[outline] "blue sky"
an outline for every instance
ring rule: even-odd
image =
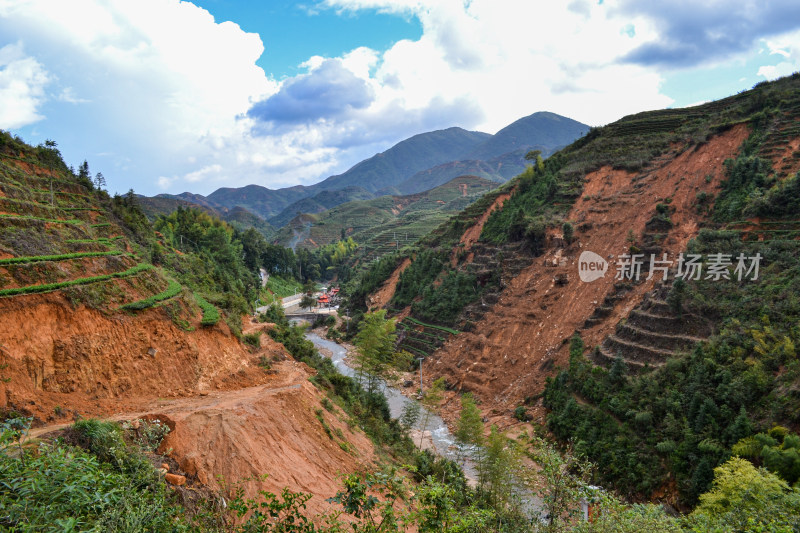
[[[235,21],[244,31],[258,33],[262,38],[266,51],[255,63],[277,79],[299,75],[305,70],[298,66],[312,56],[337,57],[362,46],[377,50],[386,50],[402,39],[418,39],[423,34],[418,18],[380,12],[376,9],[367,9],[357,12],[339,12],[333,9],[314,8],[312,3],[304,4],[290,1],[246,2],[230,0],[201,0],[193,3],[208,10],[218,20]]]
[[[551,111],[597,126],[637,111],[691,105],[732,94],[800,69],[800,4],[794,0],[753,1],[677,0],[668,3],[631,0],[571,0],[564,2],[521,0],[307,0],[303,3],[278,1],[180,0],[0,0],[0,126],[33,144],[55,139],[69,164],[77,165],[86,158],[93,172],[103,171],[112,192],[132,189],[144,194],[191,192],[207,194],[220,187],[255,183],[272,188],[317,182],[416,133],[454,126],[493,133],[510,122],[537,111]]]

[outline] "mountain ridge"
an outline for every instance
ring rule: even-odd
[[[365,192],[374,196],[381,196],[387,193],[411,194],[431,189],[461,175],[478,175],[500,182],[509,179],[524,169],[524,155],[527,149],[540,149],[545,156],[589,130],[588,125],[548,112],[537,112],[518,120],[493,135],[454,127],[417,134],[397,143],[388,149],[358,163],[343,173],[331,176],[315,184],[272,189],[255,184],[237,188],[223,187],[206,196],[188,192],[175,195],[164,195],[216,209],[242,207],[280,228],[299,212],[315,213],[354,199],[365,199]],[[476,155],[488,157],[489,161],[476,160]],[[354,194],[342,193],[331,195],[331,191],[346,191]],[[436,175],[436,179],[428,179],[424,172],[429,172],[428,176]],[[456,171],[459,161],[464,170]]]

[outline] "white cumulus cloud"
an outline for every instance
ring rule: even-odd
[[[778,55],[784,59],[775,65],[766,65],[759,68],[757,75],[765,77],[768,81],[797,72],[800,68],[800,30],[766,41],[767,48],[769,49],[771,55]]]
[[[549,110],[595,125],[612,121],[627,113],[669,105],[672,100],[660,93],[661,76],[651,69],[636,65],[620,64],[617,60],[651,37],[654,31],[645,19],[620,15],[607,3],[574,0],[568,4],[499,0],[326,0],[326,5],[334,9],[352,11],[370,9],[417,17],[423,25],[423,35],[418,41],[401,41],[383,54],[372,78],[377,96],[371,111],[378,112],[382,108],[431,109],[433,104],[470,102],[481,112],[464,116],[462,126],[480,128],[492,132],[524,115],[540,110]]]
[[[415,40],[400,40],[384,51],[361,46],[335,57],[311,56],[299,66],[303,73],[278,81],[255,64],[265,51],[260,35],[246,32],[235,23],[215,20],[209,12],[187,1],[171,0],[0,0],[0,127],[32,135],[33,143],[52,137],[73,165],[87,157],[93,169],[105,173],[111,189],[146,193],[191,191],[206,194],[219,187],[255,183],[271,187],[315,182],[416,133],[453,126],[492,132],[534,111],[551,111],[597,126],[630,113],[667,106],[673,101],[661,91],[665,70],[682,61],[667,61],[677,45],[694,46],[694,17],[660,8],[645,8],[628,0],[550,2],[527,0],[319,0],[307,9],[344,12],[377,11],[420,20],[423,34]],[[800,34],[769,30],[762,24],[727,48],[719,38],[707,52],[719,60],[729,50],[742,50],[759,35],[768,36],[770,49],[781,57],[777,65],[762,68],[758,74],[770,78],[798,69]],[[703,18],[724,29],[724,2],[699,10]]]
[[[254,63],[264,51],[261,38],[230,22],[217,23],[208,12],[188,2],[173,0],[77,0],[69,3],[58,0],[3,0],[0,5],[0,46],[5,38],[18,43],[4,46],[0,79],[2,128],[17,128],[41,119],[40,109],[47,96],[44,89],[48,82],[52,104],[48,108],[48,121],[38,129],[59,142],[63,153],[101,165],[112,186],[125,191],[129,185],[153,194],[159,175],[186,175],[218,162],[208,139],[242,137],[243,129],[238,117],[246,112],[253,101],[275,91],[277,84]],[[193,166],[187,162],[191,156],[197,159]],[[57,102],[82,105],[65,107]],[[20,55],[23,47],[28,57]]]
[[[45,97],[45,87],[52,80],[45,68],[34,58],[25,55],[21,43],[7,45],[0,48],[0,129],[14,129],[34,123],[44,118],[40,113],[40,107]]]

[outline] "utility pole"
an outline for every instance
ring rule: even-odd
[[[422,370],[422,365],[424,360],[423,356],[418,358],[419,363],[420,379],[420,397],[422,396],[423,392]]]

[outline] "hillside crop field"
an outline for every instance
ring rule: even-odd
[[[359,244],[358,259],[364,264],[405,247],[411,245],[465,207],[478,199],[487,191],[498,186],[496,182],[474,176],[463,176],[426,192],[407,196],[385,196],[370,200],[346,203],[316,215],[300,217],[277,234],[278,243],[288,244],[298,232],[304,236],[296,245],[302,247],[314,248],[338,241],[343,235],[352,239]]]

